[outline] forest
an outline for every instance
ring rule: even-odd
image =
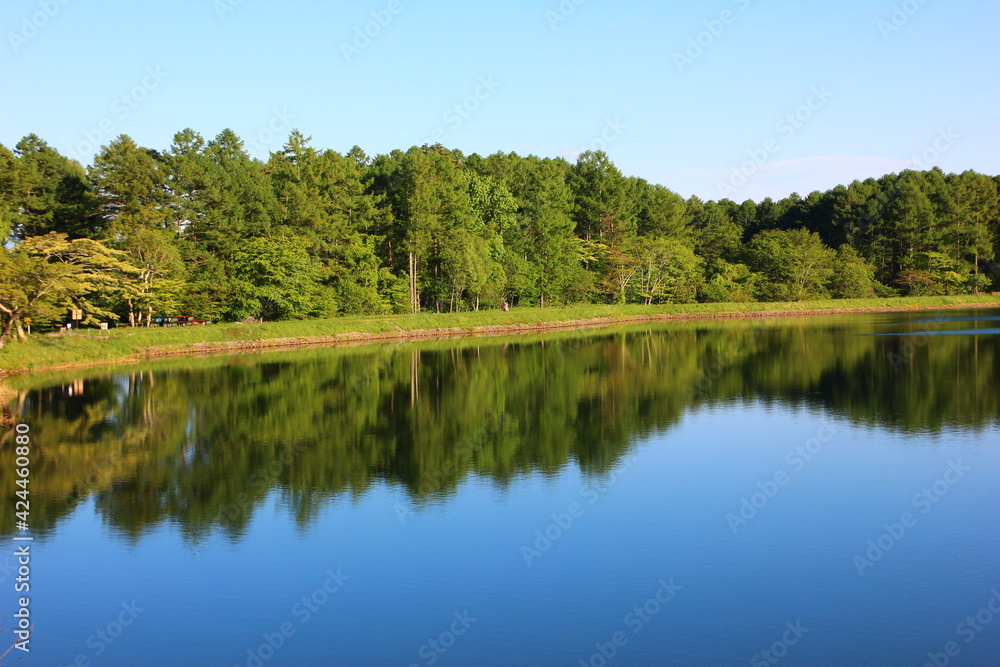
[[[582,303],[643,303],[731,302],[967,294],[1000,289],[1000,177],[973,172],[907,171],[779,200],[748,201],[686,199],[663,186],[623,174],[604,152],[583,152],[576,161],[500,152],[486,157],[428,145],[371,157],[356,146],[345,154],[316,148],[297,129],[267,161],[250,157],[236,133],[226,129],[210,140],[187,128],[164,150],[141,147],[125,134],[110,142],[86,168],[31,134],[11,148],[0,147],[0,346],[32,323],[39,329],[58,327],[72,310],[82,311],[84,324],[150,325],[158,317],[188,316],[209,321],[267,321],[331,317],[335,315],[462,311]]]

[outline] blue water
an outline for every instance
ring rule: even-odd
[[[572,340],[573,358],[590,359],[572,386],[594,383],[601,419],[577,410],[578,438],[571,457],[541,462],[525,455],[519,468],[501,475],[478,449],[476,464],[438,492],[420,497],[385,473],[407,446],[399,441],[388,460],[372,455],[371,474],[355,492],[336,485],[310,493],[283,469],[266,478],[246,525],[237,530],[169,508],[176,487],[214,460],[180,444],[100,490],[81,496],[33,547],[32,610],[36,628],[30,656],[8,655],[10,665],[442,665],[923,665],[952,649],[948,665],[1000,665],[1000,405],[971,417],[947,407],[921,425],[892,426],[917,417],[879,413],[880,395],[923,401],[908,388],[948,353],[984,355],[963,375],[963,388],[995,376],[996,339],[982,338],[970,349],[958,340],[927,344],[927,366],[885,375],[892,384],[870,394],[864,388],[888,361],[857,349],[854,393],[841,397],[844,359],[833,359],[822,374],[788,383],[777,399],[758,373],[778,363],[787,379],[807,364],[765,345],[725,372],[717,385],[743,378],[741,389],[713,388],[666,418],[661,411],[675,396],[631,372],[635,385],[615,385],[626,351],[653,349],[656,341],[677,340],[688,350],[684,331],[666,326],[635,332]],[[649,427],[628,434],[626,447],[601,468],[582,466],[583,449],[616,439],[612,427],[626,402],[650,413]],[[855,329],[810,322],[774,324],[774,336],[807,334],[816,350],[823,336],[840,345],[883,345]],[[467,392],[477,392],[471,374],[493,348],[467,353],[467,372],[446,347],[423,353],[421,364],[435,367],[440,387],[447,387],[449,373],[466,374]],[[503,403],[512,415],[541,420],[540,433],[559,433],[542,405],[509,392]],[[159,385],[182,374],[189,385],[258,362],[249,357],[219,368],[160,370]],[[552,364],[570,348],[546,353],[530,341],[497,362],[517,365],[534,354]],[[382,405],[356,442],[373,445],[387,438]],[[195,496],[242,483],[223,476],[178,495]],[[951,361],[940,362],[940,392],[984,390],[955,388]],[[398,395],[409,416],[421,412],[431,385],[424,384],[420,399]],[[120,508],[111,501],[130,484],[148,491]],[[333,432],[301,433],[303,444],[340,438]],[[386,353],[389,366],[412,358],[409,348]],[[142,485],[163,464],[170,484]],[[291,357],[289,370],[305,374],[308,362]],[[258,430],[268,429],[267,407],[261,404]],[[108,386],[121,387],[128,372],[118,370]],[[363,357],[343,363],[371,369],[373,361]],[[549,386],[550,401],[569,399]],[[192,419],[182,439],[199,431]],[[308,364],[326,363],[321,350]],[[0,600],[9,600],[9,574]]]

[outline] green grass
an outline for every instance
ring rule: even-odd
[[[541,324],[568,323],[584,320],[631,320],[658,316],[740,314],[750,312],[793,313],[797,311],[831,310],[835,311],[874,308],[931,308],[977,304],[1000,305],[1000,296],[974,296],[928,297],[879,299],[827,300],[778,303],[720,303],[653,306],[629,305],[593,305],[539,309],[516,309],[509,312],[498,311],[343,318],[256,324],[222,324],[192,327],[141,329],[118,328],[107,332],[91,331],[70,334],[34,335],[26,342],[13,341],[0,351],[0,372],[41,369],[85,364],[108,363],[140,358],[154,351],[193,351],[230,344],[236,347],[266,345],[279,339],[292,343],[349,334],[399,336],[402,330],[416,334],[443,329],[471,332],[480,327],[530,328]]]

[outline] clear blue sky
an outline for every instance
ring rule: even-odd
[[[123,132],[151,148],[167,148],[176,131],[190,126],[209,138],[229,126],[245,139],[252,154],[264,158],[296,128],[313,137],[314,146],[345,151],[357,144],[371,155],[440,139],[446,146],[483,154],[504,151],[573,158],[581,150],[604,147],[622,171],[704,199],[783,197],[900,170],[914,157],[926,156],[913,166],[1000,174],[998,3],[985,0],[896,0],[876,0],[809,3],[786,0],[717,0],[710,2],[575,0],[516,0],[485,2],[411,0],[347,2],[243,0],[5,0],[0,11],[0,142],[10,147],[30,131],[87,165],[100,144]],[[344,53],[369,22],[370,41]]]

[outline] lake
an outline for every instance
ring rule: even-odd
[[[1,609],[16,609],[14,536],[31,535],[31,654],[12,651],[9,665],[235,666],[452,665],[1000,665],[1000,310],[952,310],[739,320],[696,320],[519,337],[464,339],[177,359],[152,364],[10,378],[5,396],[32,436],[30,532],[17,531],[13,507],[2,513]],[[13,432],[3,435],[0,480],[10,498],[16,488]]]

